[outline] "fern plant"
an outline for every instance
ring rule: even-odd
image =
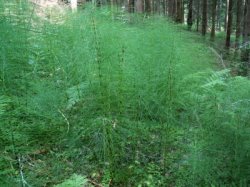
[[[88,179],[86,177],[74,174],[74,175],[71,176],[71,177],[60,184],[55,185],[54,187],[77,187],[90,186],[89,182],[88,184]]]

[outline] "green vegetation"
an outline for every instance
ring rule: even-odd
[[[88,182],[102,186],[224,186],[247,186],[250,182],[250,160],[249,156],[250,146],[250,82],[246,77],[232,77],[227,69],[223,70],[218,69],[219,62],[211,49],[194,34],[183,30],[160,17],[145,18],[138,15],[125,15],[116,12],[112,17],[108,9],[95,10],[91,6],[75,14],[67,13],[60,24],[37,17],[33,8],[24,4],[0,3],[0,10],[0,83],[1,87],[0,94],[0,186],[55,186],[83,185]]]

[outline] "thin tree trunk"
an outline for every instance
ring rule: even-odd
[[[222,0],[219,0],[217,4],[217,28],[220,32],[221,30],[221,24],[222,26],[221,21],[221,14]]]
[[[163,15],[167,15],[167,2],[166,1],[168,0],[163,0],[162,3],[163,11]]]
[[[228,18],[229,8],[229,0],[226,0],[226,7],[225,18],[224,22],[225,20],[224,25],[224,31],[227,32],[227,29],[228,25],[227,27],[228,22]]]
[[[174,19],[176,15],[176,8],[177,10],[176,5],[176,0],[169,0],[168,3],[168,13],[169,17],[172,17]]]
[[[196,18],[197,16],[196,21],[196,31],[199,32],[200,18],[200,0],[196,0],[197,2],[197,13]]]
[[[211,36],[210,37],[211,41],[214,41],[215,37],[215,33],[216,21],[216,14],[217,0],[213,0],[212,3],[212,23]]]
[[[182,0],[182,8],[181,6],[182,10],[182,18],[181,22],[184,23],[185,19],[185,2],[186,1]]]
[[[143,4],[144,6],[143,0],[137,0],[136,3],[135,7],[136,5],[136,11],[139,13],[143,13],[144,9],[144,8]]]
[[[242,24],[241,25],[242,16],[242,0],[237,0],[237,10],[236,17],[237,15],[236,22],[236,32],[235,47],[238,48],[239,46],[240,39],[241,33],[242,28],[241,30]]]
[[[152,13],[151,12],[151,1],[149,0],[145,0],[145,12],[148,14]]]
[[[188,29],[191,30],[193,23],[193,0],[189,0],[188,8],[188,12],[187,21]]]
[[[245,37],[246,33],[246,22],[247,8],[247,3],[246,5],[247,1],[246,3],[247,0],[245,0],[244,4],[244,8],[243,23],[243,30],[242,34],[243,38],[243,44],[244,46],[246,35]]]
[[[128,0],[128,11],[129,13],[133,13],[135,8],[135,0]]]
[[[164,0],[164,5],[165,11],[165,15],[168,15],[168,7],[169,5],[168,0]]]
[[[176,6],[177,10],[176,15],[176,20],[174,20],[178,23],[182,23],[183,18],[182,13],[183,15],[183,8],[182,10],[183,4],[182,0],[177,0],[176,3],[177,3]]]
[[[202,35],[205,36],[207,31],[207,0],[203,0],[202,16]]]
[[[153,2],[154,12],[159,14],[160,16],[161,12],[161,1],[159,0],[153,0]]]
[[[228,9],[228,18],[227,29],[226,42],[225,46],[228,50],[230,48],[231,38],[232,27],[233,17],[233,0],[229,0]]]
[[[243,40],[243,46],[245,46],[243,50],[242,51],[242,70],[241,75],[248,75],[249,77],[250,69],[250,0],[246,0],[245,4],[244,19],[244,23]]]

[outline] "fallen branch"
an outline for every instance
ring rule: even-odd
[[[88,180],[90,183],[96,187],[105,187],[101,185],[92,180]]]
[[[27,182],[24,177],[23,170],[23,164],[22,164],[20,156],[18,156],[18,161],[19,169],[19,173],[21,178],[22,186],[23,187],[27,186],[30,187],[30,186]]]
[[[219,59],[221,63],[222,66],[224,66],[222,67],[226,69],[227,68],[224,62],[222,57],[220,57],[222,56],[218,54],[218,53],[214,48],[210,47],[209,48]]]
[[[61,110],[59,109],[58,108],[58,112],[61,114],[65,121],[67,125],[67,133],[68,133],[70,128],[70,124],[68,120]]]

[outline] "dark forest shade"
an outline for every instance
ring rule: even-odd
[[[237,5],[236,20],[236,32],[235,47],[238,48],[239,46],[240,39],[241,33],[242,28],[241,30],[242,25],[241,22],[242,18],[243,2],[242,0],[237,0],[237,4],[236,7]]]
[[[176,12],[176,1],[174,0],[169,0],[168,3],[168,15],[173,18],[175,18]]]
[[[150,12],[151,14],[151,1],[149,0],[145,0],[145,12],[149,14]]]
[[[250,63],[250,0],[246,0],[245,2],[244,9],[244,18],[243,41],[243,46],[245,46],[243,50],[242,51],[242,70],[241,74],[245,76],[246,75],[250,76],[249,75]]]
[[[196,6],[197,10],[196,17],[196,31],[198,32],[199,31],[200,19],[200,1],[202,0],[196,0]]]
[[[212,23],[211,36],[211,40],[214,41],[215,37],[215,31],[216,27],[215,29],[216,25],[216,14],[217,0],[212,0]]]
[[[207,31],[207,0],[203,0],[202,4],[203,2],[202,9],[202,35],[205,36]]]
[[[183,4],[182,0],[177,0],[176,3],[176,12],[177,10],[176,17],[176,22],[179,23],[183,23]]]
[[[135,4],[135,0],[129,0],[128,3],[128,10],[130,13],[134,12]]]
[[[193,0],[189,0],[188,8],[188,12],[187,21],[188,29],[190,30],[193,24]]]

